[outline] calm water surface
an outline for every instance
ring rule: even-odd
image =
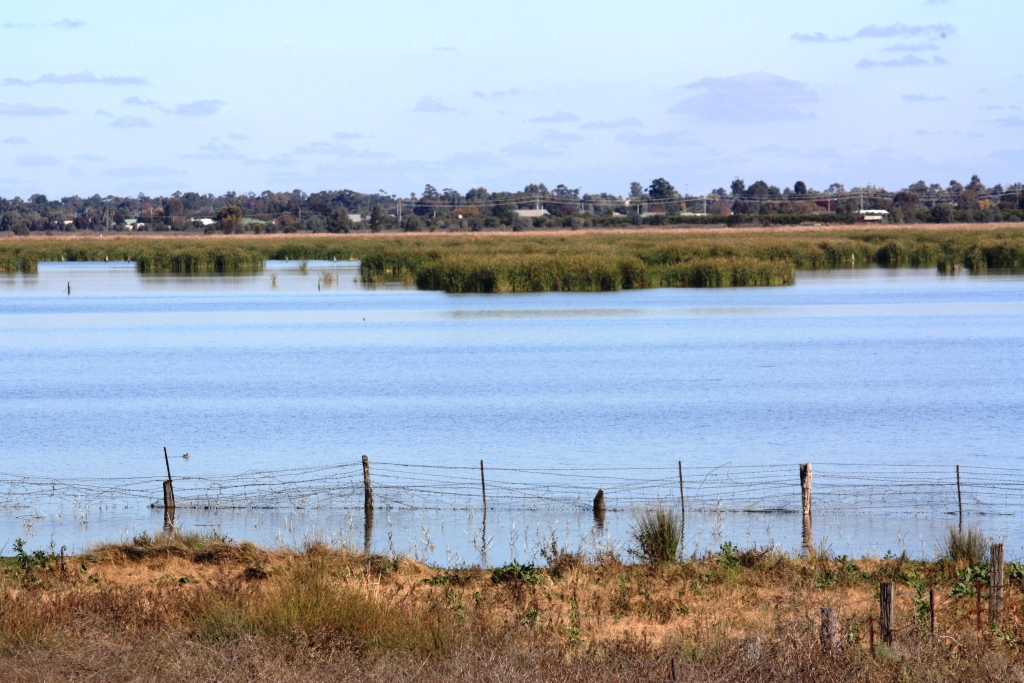
[[[62,477],[159,476],[163,470],[162,447],[191,457],[171,464],[183,477],[355,461],[363,454],[380,461],[433,464],[579,468],[685,464],[870,463],[1019,467],[1024,431],[1024,278],[1011,275],[941,276],[930,270],[867,270],[800,273],[793,288],[669,289],[596,293],[453,295],[394,287],[363,289],[355,264],[311,263],[305,273],[295,263],[271,263],[262,274],[230,276],[141,276],[131,264],[41,264],[37,275],[0,275],[0,472]],[[23,512],[0,513],[0,541],[17,536],[70,546],[159,526],[155,512],[134,510],[97,512],[85,526],[48,512],[27,523]],[[474,561],[475,523],[466,513],[397,513],[377,524],[376,548],[387,548],[386,524],[398,549],[434,546],[430,558]],[[267,511],[190,517],[182,522],[217,526],[237,538],[291,540],[314,529],[361,540],[362,522],[337,511],[317,515]],[[902,544],[919,553],[933,545],[940,522],[917,520],[836,522],[829,535],[839,552],[884,551]],[[508,542],[557,527],[573,538],[591,533],[589,519],[538,514],[488,520],[497,539],[489,562],[518,553]],[[706,543],[722,537],[735,542],[799,541],[795,520],[739,516],[711,529],[692,523]],[[1019,517],[991,529],[1018,543]],[[620,538],[630,519],[613,517],[606,531]],[[329,287],[320,281],[325,269],[339,276]]]

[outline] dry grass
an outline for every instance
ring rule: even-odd
[[[799,560],[771,550],[738,551],[727,544],[720,553],[678,564],[626,565],[611,555],[598,562],[562,552],[554,554],[555,570],[493,572],[477,569],[440,571],[413,561],[366,555],[313,542],[300,552],[269,551],[208,536],[150,538],[97,548],[83,556],[26,568],[5,559],[0,574],[0,679],[5,681],[70,680],[137,680],[310,681],[328,680],[467,681],[665,681],[674,657],[682,681],[1024,681],[1023,634],[1016,613],[1024,605],[1018,584],[1007,589],[1007,617],[1002,629],[979,635],[973,632],[972,597],[954,598],[949,587],[956,567],[950,562],[922,563],[905,560]],[[877,581],[896,580],[898,634],[894,647],[868,651],[866,617],[875,613]],[[844,644],[840,652],[824,653],[817,641],[817,610],[826,603],[838,607]],[[923,586],[939,586],[939,638],[928,637],[917,599]],[[745,641],[760,637],[760,655]]]

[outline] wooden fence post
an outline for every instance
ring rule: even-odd
[[[874,654],[875,644],[875,639],[874,618],[870,616],[868,617],[869,639],[869,649],[872,654]]]
[[[370,475],[368,456],[364,455],[362,457],[362,465],[364,485],[364,511],[372,511],[374,506]]]
[[[804,516],[810,516],[812,503],[812,463],[806,463],[799,466],[801,490],[802,512]]]
[[[484,468],[484,463],[482,459],[480,461],[481,489],[482,489],[483,510],[483,514],[486,515],[487,505]]]
[[[681,460],[678,463],[679,484],[681,511],[681,521],[685,526],[685,502],[683,482],[683,474]]]
[[[929,591],[930,624],[930,632],[933,636],[935,633],[935,625],[936,621],[935,614],[935,599],[934,588],[930,588]]]
[[[837,613],[833,607],[824,605],[821,609],[821,622],[819,635],[821,644],[823,649],[826,653],[833,653],[838,651],[840,646],[840,639]]]
[[[979,633],[982,631],[982,607],[981,603],[982,599],[982,583],[980,580],[976,580],[974,584],[976,596],[976,628]]]
[[[1004,576],[1005,568],[1003,543],[991,545],[990,554],[989,610],[989,622],[997,625],[1001,624],[1004,602]]]
[[[603,489],[599,489],[593,501],[593,516],[598,529],[603,529],[606,515],[606,503]]]
[[[958,464],[956,467],[957,493],[958,499],[959,525],[958,530],[963,531],[963,518],[962,495],[961,486],[960,467]]]
[[[879,595],[880,613],[879,620],[880,634],[885,645],[891,645],[893,641],[894,615],[893,582],[880,582]]]
[[[168,455],[166,446],[164,448],[164,452],[166,468],[167,468],[168,478],[163,484],[163,488],[164,506],[165,510],[172,510],[175,508],[175,504],[172,479]]]

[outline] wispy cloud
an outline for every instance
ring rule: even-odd
[[[524,141],[520,141],[512,144],[502,149],[502,152],[510,156],[521,157],[533,157],[537,158],[558,156],[561,152],[551,149],[540,143]]]
[[[937,102],[944,101],[948,98],[944,96],[929,96],[922,94],[904,94],[901,99],[907,102]]]
[[[2,141],[2,144],[17,145],[21,145],[28,144],[28,140],[23,137],[17,136],[10,136]]]
[[[179,104],[170,112],[174,114],[185,116],[207,116],[215,114],[225,103],[219,100],[204,99],[189,103],[183,104]]]
[[[55,22],[39,24],[33,23],[16,23],[8,22],[3,24],[3,29],[25,29],[44,28],[75,29],[85,27],[85,22],[79,19],[74,19],[66,18]]]
[[[453,108],[445,105],[441,102],[431,97],[424,97],[417,102],[411,111],[422,113],[441,113],[454,110]]]
[[[299,155],[321,155],[334,156],[344,158],[385,158],[392,155],[385,153],[372,152],[364,150],[357,150],[344,143],[338,142],[318,142],[309,143],[296,148],[293,153]]]
[[[519,95],[521,91],[517,88],[513,88],[508,90],[497,90],[487,93],[477,90],[472,93],[474,97],[485,100],[503,98]]]
[[[138,166],[122,167],[108,169],[102,172],[101,175],[114,178],[155,178],[176,176],[184,174],[180,170],[165,166],[154,166],[136,165]]]
[[[1014,115],[1013,116],[997,119],[997,123],[1002,127],[1009,128],[1024,128],[1024,117]]]
[[[107,158],[90,154],[80,154],[72,157],[74,159],[78,161],[89,162],[98,162],[105,161]]]
[[[950,24],[910,25],[899,23],[886,26],[871,25],[862,28],[853,35],[858,38],[889,38],[903,36],[918,36],[925,35],[943,37],[956,33],[956,27]]]
[[[122,104],[135,106],[158,107],[157,103],[153,100],[143,100],[142,98],[135,96],[122,99]]]
[[[937,45],[929,43],[921,43],[917,44],[898,44],[883,48],[883,52],[904,52],[927,51],[938,51],[942,49]]]
[[[63,115],[69,113],[66,109],[54,106],[46,107],[39,107],[34,105],[22,103],[18,104],[10,104],[0,103],[0,115],[7,116],[19,116],[42,117]]]
[[[790,36],[791,39],[801,42],[816,43],[820,43],[829,42],[834,39],[821,32],[816,32],[812,34],[795,33]]]
[[[548,116],[543,116],[531,119],[530,122],[535,123],[551,123],[574,122],[581,120],[578,116],[572,113],[563,111],[558,111]]]
[[[60,74],[52,73],[46,74],[34,80],[27,80],[16,78],[5,78],[3,84],[7,86],[31,86],[37,84],[64,85],[147,85],[148,81],[144,78],[135,76],[106,76],[100,77],[89,71],[84,71],[79,73],[67,74]]]
[[[926,60],[914,55],[906,55],[900,59],[882,60],[862,59],[855,66],[861,69],[884,68],[895,68],[925,66],[929,65],[942,66],[947,65],[948,61],[941,57],[936,56],[931,60]]]
[[[243,160],[247,157],[239,151],[233,145],[211,141],[200,147],[199,153],[188,153],[179,155],[180,159],[199,160]]]
[[[637,131],[622,131],[615,136],[615,140],[633,146],[675,147],[687,144],[677,133],[671,132],[667,132],[655,134],[643,134]]]
[[[362,134],[355,132],[351,132],[339,131],[332,134],[332,138],[336,140],[349,140],[360,139],[364,137]]]
[[[131,128],[150,127],[152,126],[151,122],[144,118],[135,116],[129,116],[125,115],[114,120],[110,125],[116,128]]]
[[[643,123],[639,118],[633,117],[626,118],[610,121],[593,121],[582,124],[581,128],[586,129],[611,129],[635,127],[643,127]]]
[[[702,93],[681,101],[669,109],[670,113],[687,113],[709,122],[738,124],[801,120],[812,118],[811,114],[803,112],[801,106],[818,102],[818,94],[806,84],[765,72],[757,72],[728,77],[705,78],[682,87],[686,89],[703,91]]]
[[[24,155],[15,157],[16,164],[25,167],[52,167],[60,164],[60,160],[52,156],[40,155]]]

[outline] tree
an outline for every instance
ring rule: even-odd
[[[793,193],[797,195],[807,195],[807,189],[806,184],[802,181],[797,181],[793,187]]]
[[[630,197],[637,198],[642,198],[644,195],[643,186],[638,182],[635,181],[630,183]]]
[[[371,232],[379,232],[383,229],[387,215],[383,208],[378,204],[374,204],[372,208],[369,221]]]
[[[404,222],[403,229],[406,232],[421,232],[424,228],[422,220],[414,214],[407,216]]]
[[[731,194],[735,196],[742,195],[745,189],[745,181],[737,177],[731,184]]]
[[[679,195],[674,187],[664,178],[653,179],[647,191],[649,195],[652,199],[659,200],[674,199]]]
[[[216,214],[216,218],[220,225],[221,230],[227,233],[233,232],[239,226],[242,216],[242,208],[236,205],[228,205],[220,208]]]
[[[334,233],[349,232],[351,228],[351,221],[348,214],[348,209],[341,207],[334,210],[328,217],[326,228],[328,232]]]

